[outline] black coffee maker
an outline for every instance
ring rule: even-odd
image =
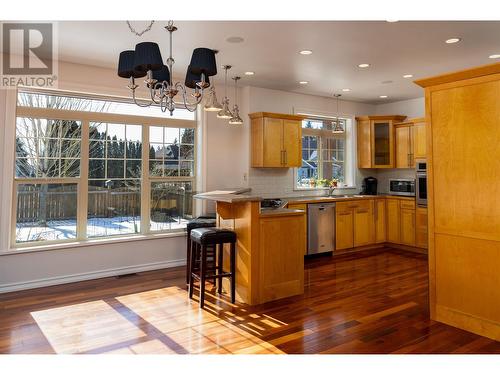
[[[362,190],[361,194],[366,195],[377,195],[377,179],[373,177],[367,177],[363,179],[362,186]]]

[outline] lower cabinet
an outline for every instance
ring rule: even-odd
[[[290,209],[297,209],[304,210],[306,213],[306,218],[307,216],[307,204],[303,203],[295,203],[291,204],[287,204],[289,205],[287,207]],[[307,235],[308,237],[307,230],[307,220],[305,220],[304,225],[304,229],[305,237],[304,242],[305,240],[304,250],[304,254],[307,254],[308,249],[307,242]]]
[[[336,206],[336,250],[339,251],[355,247],[373,244],[375,240],[374,204],[374,200],[365,200],[361,201],[339,202]]]
[[[375,229],[375,243],[381,243],[386,242],[387,234],[386,227],[386,204],[385,199],[376,199],[374,202],[374,207]]]
[[[415,216],[416,220],[415,241],[415,246],[421,248],[428,248],[428,218],[427,207],[417,207]]]
[[[353,209],[349,207],[347,203],[337,203],[336,208],[336,221],[335,225],[336,235],[335,233],[336,241],[336,251],[340,251],[354,247],[354,214]]]
[[[387,198],[386,204],[387,208],[387,242],[411,246],[415,246],[416,233],[415,204],[414,200],[407,200],[396,198]]]
[[[400,200],[395,198],[386,198],[387,222],[387,242],[399,244],[400,242]]]

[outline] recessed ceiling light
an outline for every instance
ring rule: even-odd
[[[343,88],[342,91],[345,92],[349,92],[352,90],[349,88]]]
[[[457,43],[461,41],[461,38],[449,38],[451,39],[447,39],[445,42],[445,43],[450,44],[452,44]]]
[[[310,50],[301,50],[299,53],[302,55],[311,55],[313,52]]]
[[[385,21],[391,23],[399,22],[399,20],[392,19],[388,19],[388,20]]]
[[[256,72],[250,71],[246,71],[244,74],[248,76],[253,76],[255,73]]]
[[[227,42],[232,43],[242,43],[244,40],[244,38],[237,36],[231,36],[226,39]]]
[[[386,98],[389,96],[385,95],[380,95],[379,98]]]
[[[500,54],[492,54],[494,55],[490,55],[489,58],[491,59],[495,59],[500,58]]]
[[[370,64],[366,63],[365,63],[358,64],[358,67],[361,68],[366,68],[370,66]]]
[[[300,81],[299,84],[304,85],[308,84],[308,81]]]
[[[411,78],[414,76],[411,74],[407,74],[403,75],[403,78]]]

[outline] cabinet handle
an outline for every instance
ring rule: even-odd
[[[287,150],[284,150],[284,163],[286,166],[287,162]]]
[[[284,163],[283,150],[281,150],[280,153],[280,164],[283,165]]]
[[[367,213],[370,211],[368,210],[356,210],[356,213]]]
[[[338,212],[339,217],[340,216],[344,216],[349,215],[352,213],[350,212]]]

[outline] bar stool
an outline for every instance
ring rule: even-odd
[[[200,216],[188,222],[186,226],[187,234],[187,243],[186,256],[187,260],[186,269],[186,284],[189,284],[190,263],[191,251],[190,252],[191,247],[191,243],[190,234],[193,229],[209,227],[216,227],[216,221],[215,217],[206,215],[208,216]],[[199,259],[196,255],[194,259]]]
[[[199,228],[191,230],[191,248],[189,280],[189,298],[192,299],[194,288],[194,279],[200,280],[200,307],[203,308],[205,295],[205,282],[208,278],[217,280],[217,290],[220,295],[222,292],[222,280],[225,276],[230,278],[231,292],[231,302],[235,303],[236,267],[236,234],[233,230],[218,228]],[[223,246],[226,242],[230,244],[230,272],[223,272]],[[217,254],[217,265],[213,268],[207,268],[207,262],[208,254],[207,250],[210,245],[215,247]],[[200,273],[198,276],[195,271],[195,254],[201,246],[201,260]],[[211,275],[209,271],[215,271]]]

